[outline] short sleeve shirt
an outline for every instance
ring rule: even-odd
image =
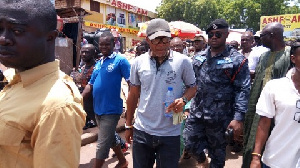
[[[86,114],[82,106],[82,98],[72,78],[59,70],[59,61],[57,60],[52,62],[46,63],[25,71],[13,73],[14,69],[11,69],[13,76],[6,87],[0,93],[0,168],[26,168],[41,167],[45,168],[64,167],[69,168],[74,167],[78,167],[79,163],[82,129],[85,123]]]
[[[260,56],[265,52],[266,52],[270,49],[260,46],[258,47],[253,47],[251,52],[248,58],[248,60],[249,68],[250,72],[255,72],[255,69],[259,61]]]
[[[263,162],[270,167],[284,167],[295,168],[297,164],[300,160],[300,140],[300,128],[299,130],[300,123],[298,122],[300,119],[300,108],[299,110],[300,102],[300,95],[294,85],[291,79],[291,72],[295,70],[293,68],[287,75],[287,77],[272,80],[267,83],[264,88],[257,103],[256,108],[256,113],[262,116],[265,116],[269,118],[274,118],[275,125],[266,143],[265,151],[264,151],[262,159]]]
[[[114,114],[121,114],[123,110],[123,101],[120,97],[121,87],[121,81],[123,77],[126,80],[128,80],[130,75],[130,65],[126,58],[114,52],[113,54],[104,59],[101,59],[96,63],[95,68],[91,77],[89,84],[93,86],[93,98],[94,110],[97,115]]]
[[[195,77],[194,73],[190,59],[186,56],[177,52],[170,51],[170,55],[168,59],[157,68],[155,59],[151,58],[148,52],[136,58],[132,64],[131,70],[130,81],[132,85],[137,85],[141,87],[140,99],[137,111],[137,115],[135,121],[134,127],[139,130],[143,131],[151,135],[162,136],[175,136],[180,135],[180,125],[173,125],[173,118],[167,118],[164,116],[165,108],[163,104],[168,86],[173,87],[175,98],[181,98],[184,92],[183,84],[188,87],[195,85]]]

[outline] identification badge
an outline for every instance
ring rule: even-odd
[[[218,65],[222,64],[226,64],[231,63],[233,62],[231,58],[226,58],[222,60],[218,60],[217,63]]]

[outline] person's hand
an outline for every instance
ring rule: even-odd
[[[131,143],[133,139],[133,129],[126,129],[125,132],[125,138],[127,143]]]
[[[236,120],[232,120],[228,126],[228,128],[232,128],[234,132],[234,140],[237,141],[239,140],[239,138],[243,131],[243,122],[241,121]]]
[[[250,168],[261,168],[261,166],[260,157],[255,157],[257,156],[253,157],[250,165]]]
[[[185,103],[184,103],[182,98],[177,98],[179,99],[175,99],[173,103],[168,106],[166,110],[167,113],[173,111],[175,113],[183,112],[183,109],[185,105]]]

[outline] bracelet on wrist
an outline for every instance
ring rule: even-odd
[[[133,125],[127,126],[125,122],[125,129],[132,129],[133,127]]]
[[[258,153],[252,153],[253,156],[256,156],[261,157],[262,155]]]
[[[187,98],[183,96],[182,98],[184,103],[185,103],[185,106],[189,101]]]

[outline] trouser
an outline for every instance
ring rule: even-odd
[[[180,136],[156,136],[148,134],[146,132],[135,129],[134,128],[133,135],[133,167],[136,168],[153,168],[154,163],[156,160],[156,167],[159,168],[178,168],[178,163],[180,156]]]
[[[116,127],[118,122],[120,118],[120,115],[100,115],[102,116],[96,115],[96,119],[99,130],[98,137],[98,143],[96,151],[96,158],[99,159],[104,159],[108,158],[110,148],[112,148],[118,145],[116,140],[115,133]]]
[[[204,162],[206,158],[205,153],[202,151],[207,148],[210,159],[211,157],[210,168],[215,168],[224,167],[225,164],[226,150],[227,143],[225,137],[225,132],[227,128],[230,121],[229,119],[221,120],[222,121],[209,120],[205,119],[203,118],[188,118],[186,121],[186,125],[183,136],[184,136],[186,150],[200,163]]]
[[[94,109],[93,106],[93,98],[91,94],[87,99],[84,100],[84,110],[86,111],[87,115],[87,121],[92,120],[95,122],[96,122]]]

